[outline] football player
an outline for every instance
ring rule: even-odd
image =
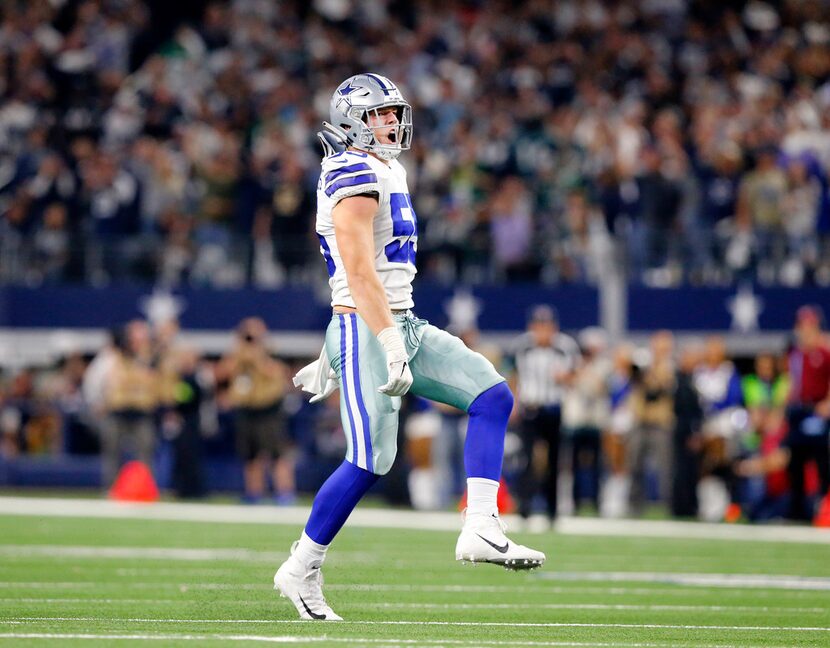
[[[407,185],[406,172],[396,158],[411,146],[412,110],[395,84],[381,75],[366,73],[347,78],[334,92],[330,105],[330,119],[320,136],[325,151],[317,192],[316,230],[329,275],[333,312],[320,359],[299,372],[294,381],[321,400],[339,386],[342,421],[347,438],[347,458],[318,491],[303,533],[274,577],[275,588],[294,603],[302,619],[341,620],[323,598],[321,569],[328,547],[360,499],[392,466],[396,453],[398,414],[402,396],[409,390],[422,397],[452,405],[470,415],[464,451],[468,497],[465,521],[456,546],[456,560],[495,563],[511,569],[526,569],[541,566],[546,555],[510,541],[505,535],[496,504],[507,421],[513,406],[513,397],[505,381],[482,355],[472,352],[459,339],[413,315],[412,281],[416,273],[417,220]]]

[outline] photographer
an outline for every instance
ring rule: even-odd
[[[113,351],[104,386],[103,406],[107,414],[102,430],[103,483],[106,488],[112,485],[121,463],[121,455],[126,446],[138,460],[151,468],[156,441],[155,412],[159,402],[158,374],[152,367],[152,350],[149,329],[145,322],[136,319],[125,326],[122,333],[114,336]]]
[[[272,479],[277,503],[291,503],[294,498],[294,471],[293,459],[290,455],[291,445],[282,408],[282,402],[288,386],[288,370],[284,363],[271,357],[266,345],[267,328],[260,318],[246,318],[239,324],[234,348],[222,359],[217,369],[219,382],[226,381],[228,385],[228,398],[235,411],[237,450],[244,463],[245,502],[258,502],[265,494],[268,470],[272,470]]]

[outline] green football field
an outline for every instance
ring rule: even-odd
[[[511,533],[514,539],[546,551],[549,563],[540,571],[513,573],[491,565],[461,566],[453,560],[455,532],[347,526],[335,543],[324,569],[328,601],[346,621],[337,623],[299,621],[293,607],[272,590],[272,575],[300,530],[300,525],[192,522],[169,520],[4,515],[0,517],[0,646],[96,646],[101,645],[212,646],[266,643],[326,646],[830,646],[830,544],[786,542]]]

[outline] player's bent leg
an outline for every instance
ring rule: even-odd
[[[541,566],[546,558],[545,554],[514,542],[505,535],[506,528],[499,516],[496,502],[502,463],[505,431],[513,405],[513,397],[506,383],[502,382],[488,389],[478,396],[468,409],[469,419],[465,448],[465,466],[467,471],[468,501],[464,524],[456,545],[456,560],[499,564],[509,569],[531,569]]]
[[[433,326],[427,324],[420,327],[420,346],[411,363],[414,380],[411,391],[420,396],[448,404],[468,412],[469,420],[464,452],[468,491],[468,506],[462,531],[456,546],[456,559],[463,561],[496,563],[511,569],[529,569],[541,566],[545,560],[545,554],[514,543],[505,536],[496,503],[503,456],[506,427],[513,405],[513,397],[505,381],[485,357],[467,348],[461,340]]]

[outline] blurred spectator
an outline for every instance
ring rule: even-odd
[[[795,326],[796,345],[789,354],[789,370],[791,385],[787,414],[789,430],[786,444],[790,451],[789,474],[792,491],[791,518],[809,521],[813,516],[812,506],[807,497],[804,478],[805,466],[811,461],[815,463],[819,477],[820,495],[827,493],[830,486],[830,461],[828,443],[828,436],[830,425],[830,353],[823,336],[823,315],[818,307],[804,306],[797,311]]]
[[[123,327],[116,327],[109,332],[106,344],[101,348],[88,365],[83,377],[81,388],[82,395],[88,411],[89,423],[100,444],[106,434],[107,418],[107,390],[117,361],[125,344]]]
[[[102,466],[104,487],[108,488],[115,480],[125,450],[152,470],[156,441],[155,413],[161,398],[157,373],[152,367],[152,350],[149,327],[143,321],[133,320],[124,327],[123,337],[117,339],[112,362],[105,378],[103,403],[107,414],[102,430]]]
[[[66,280],[67,268],[70,259],[71,247],[67,209],[63,203],[52,203],[45,209],[41,223],[33,238],[33,280],[37,283],[57,284]]]
[[[613,268],[614,257],[612,242],[607,231],[606,224],[601,214],[588,200],[583,191],[571,191],[568,195],[565,207],[564,219],[564,231],[557,237],[556,252],[557,278],[564,283],[577,282],[595,284]]]
[[[699,197],[696,213],[688,231],[690,241],[693,269],[692,280],[702,283],[716,283],[722,274],[725,262],[725,247],[734,224],[741,172],[743,164],[741,148],[734,142],[728,141],[719,145],[713,152],[703,151],[695,169],[698,185]]]
[[[435,443],[441,432],[441,418],[431,402],[415,397],[412,410],[406,418],[403,431],[405,438],[406,450],[405,454],[409,468],[407,479],[409,498],[414,509],[421,510],[438,510],[447,504],[444,491],[451,481],[446,478],[452,476],[439,472],[439,467],[433,461]]]
[[[1,404],[0,415],[0,435],[2,435],[2,456],[7,459],[12,459],[27,450],[26,443],[26,429],[34,414],[32,398],[34,392],[33,373],[24,369],[13,375],[4,398]]]
[[[657,494],[661,501],[668,502],[671,493],[672,429],[674,423],[673,398],[675,385],[674,335],[668,331],[659,331],[650,338],[650,359],[632,395],[635,420],[626,440],[627,464],[631,474],[630,501],[635,512],[640,512],[645,505],[648,490],[646,480],[649,474],[657,474]]]
[[[678,362],[673,399],[674,418],[673,445],[671,511],[673,516],[686,517],[696,517],[698,506],[696,489],[699,477],[699,462],[701,446],[700,428],[703,415],[699,393],[696,388],[694,379],[701,360],[701,350],[696,344],[689,344],[681,350]]]
[[[211,374],[200,367],[200,356],[194,349],[180,348],[174,357],[175,382],[172,386],[172,405],[171,422],[174,451],[174,458],[172,472],[172,486],[178,496],[184,498],[196,498],[206,496],[207,488],[204,471],[204,450],[202,418],[203,405],[208,397],[211,386],[207,377]]]
[[[747,517],[752,521],[764,521],[769,519],[783,517],[789,513],[790,502],[789,481],[786,469],[789,459],[789,451],[785,446],[787,427],[784,413],[790,390],[788,374],[777,372],[777,358],[772,353],[760,353],[755,360],[755,373],[742,379],[744,401],[749,414],[749,423],[756,436],[754,451],[751,456],[738,462],[735,467],[735,473],[745,480],[742,502]]]
[[[72,352],[61,359],[57,373],[48,386],[46,396],[53,400],[62,418],[62,430],[63,446],[62,451],[68,454],[95,455],[100,452],[99,436],[91,418],[88,406],[84,398],[83,383],[88,364],[80,353]]]
[[[608,473],[600,502],[601,514],[605,517],[619,518],[627,514],[630,489],[629,469],[626,456],[627,439],[635,423],[635,415],[632,396],[639,378],[638,371],[633,362],[633,349],[627,344],[620,344],[613,352],[613,366],[609,375],[607,391],[609,396],[610,418],[603,437],[603,448],[604,459]]]
[[[761,420],[757,429],[760,434],[758,451],[754,456],[741,460],[735,467],[736,474],[743,478],[750,480],[749,494],[745,502],[746,513],[749,521],[760,522],[786,517],[789,513],[791,499],[789,477],[787,468],[790,458],[790,450],[786,447],[787,425],[781,408],[774,408],[769,410]]]
[[[728,513],[731,517],[738,514],[734,506],[730,512],[721,506],[723,502],[737,504],[740,499],[732,466],[733,462],[741,455],[748,429],[747,413],[743,408],[743,396],[740,378],[734,364],[727,359],[725,341],[720,336],[713,336],[706,340],[701,364],[694,373],[694,383],[699,395],[703,416],[701,428],[702,440],[700,507],[703,516],[710,521],[719,521]]]
[[[638,177],[639,209],[635,222],[635,231],[636,239],[633,244],[631,259],[634,272],[663,269],[669,264],[670,256],[669,243],[675,239],[680,223],[681,192],[677,181],[667,173],[668,168],[656,147],[645,147],[642,152],[642,174]],[[651,272],[648,277],[655,276]]]
[[[331,89],[357,66],[383,72],[406,87],[418,122],[414,150],[404,161],[416,190],[422,229],[422,273],[436,279],[594,281],[593,257],[605,234],[570,192],[577,186],[587,205],[600,204],[612,240],[628,250],[630,277],[668,286],[684,280],[720,283],[757,272],[767,282],[830,284],[826,257],[830,219],[827,179],[830,158],[826,47],[819,41],[823,24],[809,2],[766,7],[774,21],[757,30],[753,12],[735,13],[727,4],[705,11],[678,2],[662,14],[630,0],[591,11],[591,19],[576,19],[570,9],[543,10],[537,2],[500,7],[452,1],[403,17],[390,0],[345,5],[336,16],[324,4],[211,2],[193,24],[170,25],[172,36],[156,51],[146,51],[149,11],[140,0],[84,1],[71,6],[38,0],[6,6],[2,19],[0,91],[0,282],[157,280],[226,286],[310,280],[306,265],[317,253],[308,239],[319,155],[312,134],[326,113]],[[45,207],[62,203],[72,254],[63,270],[39,272],[38,256],[64,257],[64,243],[34,242],[38,233],[57,229],[55,211],[44,227]],[[376,33],[397,33],[406,44],[402,56],[391,57]],[[806,231],[820,232],[822,249],[804,237]],[[170,238],[164,255],[153,244]],[[808,160],[806,178],[794,160]]]
[[[539,279],[540,265],[535,255],[536,251],[532,245],[534,234],[534,225],[530,197],[522,181],[515,177],[507,177],[498,188],[491,205],[490,224],[493,256],[499,276],[509,281],[533,281]]]
[[[782,269],[780,279],[782,283],[792,286],[798,286],[804,283],[806,273],[814,270],[817,264],[818,253],[817,220],[820,208],[823,189],[819,180],[809,174],[807,165],[804,160],[794,159],[788,163],[787,170],[788,187],[783,206],[786,217],[782,220],[787,239],[788,257]]]
[[[610,414],[610,406],[607,389],[610,366],[604,354],[607,344],[606,333],[600,328],[590,328],[582,331],[579,336],[579,342],[582,353],[581,360],[576,367],[563,399],[562,412],[562,425],[570,439],[572,452],[571,474],[573,481],[573,501],[576,508],[583,501],[590,501],[599,511],[599,491],[601,461],[600,452],[601,433],[607,426]]]
[[[774,407],[782,407],[786,405],[790,389],[789,376],[785,373],[777,373],[777,359],[775,354],[762,352],[756,356],[754,363],[754,373],[744,377],[741,381],[743,400],[750,413],[751,419],[753,413],[757,411],[763,413]],[[755,428],[760,427],[759,423],[753,419],[751,422]]]
[[[773,147],[767,146],[757,151],[754,166],[742,180],[739,189],[739,199],[737,207],[737,220],[739,231],[751,236],[753,257],[758,271],[758,276],[768,283],[772,283],[784,259],[785,249],[785,239],[782,235],[787,181],[786,175],[776,164],[776,151]]]
[[[275,498],[278,503],[292,503],[295,497],[293,449],[282,408],[282,402],[289,385],[288,369],[284,363],[272,357],[267,347],[267,330],[261,318],[245,318],[237,327],[235,345],[217,367],[219,381],[227,382],[229,400],[235,411],[237,451],[244,464],[245,500],[252,503],[261,500],[267,489],[267,474],[271,475]]]

